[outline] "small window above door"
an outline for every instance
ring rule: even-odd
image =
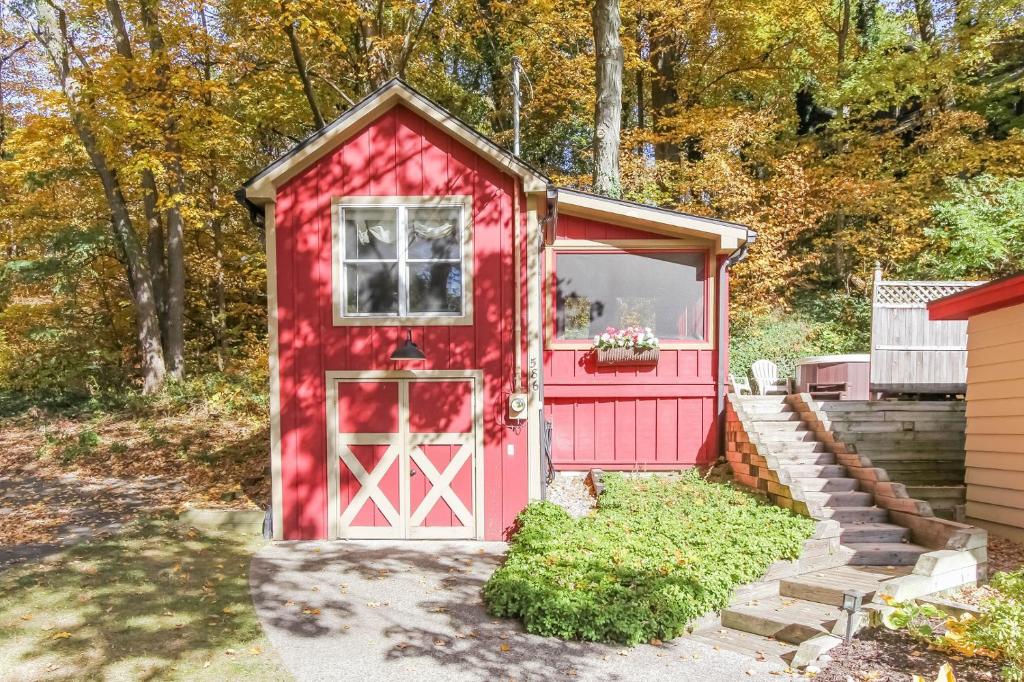
[[[469,197],[361,197],[336,200],[333,225],[334,325],[470,324],[472,320],[472,242],[469,217],[471,213]]]

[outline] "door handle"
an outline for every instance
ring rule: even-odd
[[[412,477],[416,475],[417,474],[417,470],[415,469],[411,469],[410,472],[410,477]]]

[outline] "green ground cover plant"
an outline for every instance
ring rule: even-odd
[[[696,471],[674,478],[635,478],[608,474],[597,511],[581,519],[573,519],[561,507],[547,502],[532,503],[522,512],[505,563],[483,588],[488,611],[495,616],[520,618],[530,633],[564,638],[633,644],[678,637],[695,618],[724,606],[737,586],[757,580],[774,561],[798,557],[803,542],[813,534],[814,522],[765,503],[727,485],[707,482]]]

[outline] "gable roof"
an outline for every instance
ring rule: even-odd
[[[522,179],[525,192],[544,191],[550,183],[547,177],[511,153],[476,131],[468,124],[421,94],[403,81],[397,78],[389,81],[367,96],[326,126],[310,136],[244,183],[245,197],[251,201],[261,203],[274,200],[278,187],[329,152],[346,139],[398,103],[406,105],[503,169]]]
[[[721,250],[730,250],[756,238],[756,233],[742,225],[623,200],[614,199],[566,188],[555,188],[547,176],[477,131],[467,123],[420,93],[397,77],[379,87],[326,126],[311,135],[246,181],[236,195],[257,222],[262,217],[259,206],[276,200],[277,188],[329,153],[381,115],[398,104],[403,104],[512,175],[522,178],[524,192],[555,192],[557,205],[567,213],[595,218],[672,236],[695,236],[703,238],[715,238]]]
[[[932,301],[927,304],[929,320],[965,320],[974,315],[1024,303],[1024,272],[964,290]]]
[[[619,225],[675,236],[681,235],[702,238],[717,237],[721,250],[736,249],[741,243],[756,240],[756,232],[741,224],[699,216],[645,204],[602,196],[573,189],[558,187],[557,191],[559,212],[613,223]]]

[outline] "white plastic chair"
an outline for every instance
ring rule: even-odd
[[[729,372],[728,378],[734,394],[739,395],[743,395],[744,391],[748,394],[752,394],[753,390],[748,379],[745,377],[739,377]]]
[[[754,362],[751,367],[751,371],[760,396],[769,395],[790,394],[790,380],[787,378],[779,378],[778,373],[778,368],[773,362],[763,359]]]

